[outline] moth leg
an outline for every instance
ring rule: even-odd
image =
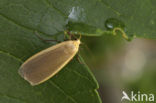
[[[64,32],[64,40],[66,41],[67,40],[71,40],[72,39],[71,36],[70,32],[67,30],[65,31]]]
[[[81,60],[79,56],[80,55],[76,55],[76,57],[78,61],[80,64],[84,64]]]
[[[35,31],[35,35],[41,40],[47,42],[58,42],[59,44],[60,41],[49,39],[45,39],[40,36],[37,31]]]
[[[77,40],[77,38],[74,34],[69,31],[65,31],[64,35],[65,33],[65,37],[68,37],[69,40],[73,40],[71,39]]]

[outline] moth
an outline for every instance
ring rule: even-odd
[[[52,77],[62,69],[77,53],[79,49],[80,41],[80,39],[76,39],[78,40],[71,40],[65,41],[61,43],[59,43],[44,50],[43,50],[29,58],[22,64],[18,72],[19,72],[20,75],[32,85],[37,85],[44,82]]]

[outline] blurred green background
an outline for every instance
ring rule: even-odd
[[[120,37],[120,35],[116,36],[109,35],[105,35],[101,37],[83,37],[83,40],[88,47],[82,45],[81,54],[82,54],[90,68],[91,68],[98,81],[100,86],[99,91],[103,103],[121,103],[122,91],[126,91],[126,92],[129,96],[132,90],[137,94],[139,90],[141,94],[155,94],[156,90],[156,59],[156,42],[155,40],[151,40],[139,38],[135,39],[130,42],[127,41]],[[82,50],[83,49],[88,49],[86,50]],[[123,102],[124,103],[127,101]],[[144,102],[139,102],[142,103]]]

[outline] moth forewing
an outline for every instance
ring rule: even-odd
[[[37,85],[47,80],[53,76],[63,68],[71,59],[75,56],[79,49],[80,40],[79,39],[77,40],[73,40],[65,41],[61,43],[55,45],[40,52],[31,57],[22,64],[19,70],[19,74],[32,85]]]

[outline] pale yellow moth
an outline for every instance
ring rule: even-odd
[[[65,41],[61,43],[57,44],[42,51],[34,55],[24,62],[21,66],[19,70],[19,74],[32,85],[37,85],[44,82],[52,77],[62,69],[76,54],[78,52],[80,43],[80,39],[76,39],[78,40],[71,40]]]

